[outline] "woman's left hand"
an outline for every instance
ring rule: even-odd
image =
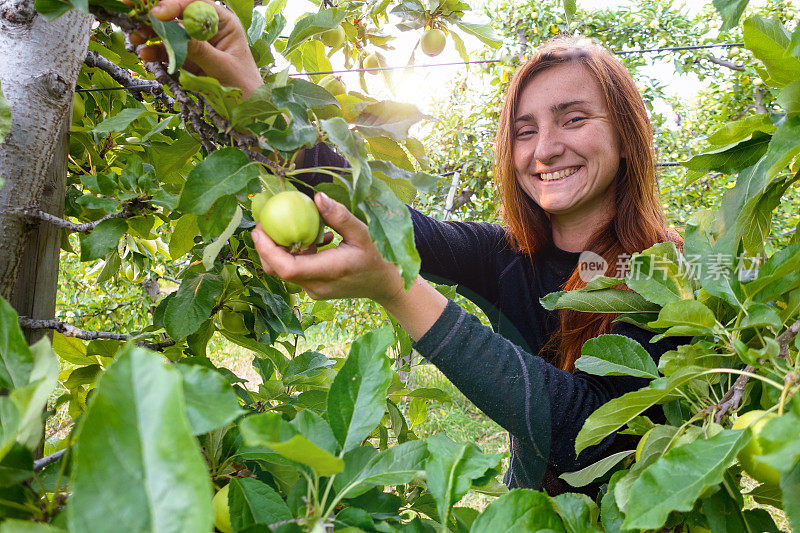
[[[337,247],[310,254],[292,255],[284,248],[277,245],[264,232],[259,224],[251,233],[265,272],[301,286],[312,299],[328,299],[362,297],[370,298],[380,304],[389,305],[404,294],[402,278],[394,265],[385,261],[370,238],[367,226],[347,210],[345,206],[331,199],[323,193],[316,193],[315,202],[323,220],[343,238]]]

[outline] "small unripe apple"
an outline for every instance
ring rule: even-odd
[[[229,485],[228,484],[216,493],[212,501],[215,516],[214,525],[221,533],[233,533],[230,516],[230,510],[228,500]]]
[[[376,54],[372,53],[365,58],[363,62],[363,68],[368,69],[374,69],[380,67],[380,63],[378,58]],[[376,70],[369,70],[368,73],[376,75],[380,72]]]
[[[322,223],[319,213],[313,200],[299,191],[284,191],[269,198],[261,210],[259,220],[264,231],[278,245],[289,248],[293,254],[315,243],[318,237]]]
[[[184,28],[191,38],[202,41],[205,41],[213,37],[218,31],[219,18],[215,8],[212,4],[200,0],[196,0],[188,5],[183,11],[182,20]]]
[[[443,31],[436,29],[428,29],[421,38],[420,43],[421,48],[424,53],[429,56],[432,57],[439,55],[443,50],[446,44],[446,37]]]
[[[331,74],[326,76],[320,81],[319,85],[335,96],[337,96],[345,93],[346,90],[341,78],[342,77],[335,76]]]
[[[335,28],[326,31],[321,34],[320,39],[325,45],[332,48],[336,48],[342,45],[346,38],[346,34],[344,28],[340,25]]]
[[[751,426],[752,437],[746,446],[739,451],[737,457],[741,465],[748,474],[758,481],[774,487],[780,486],[780,473],[769,465],[754,458],[764,453],[760,435],[764,426],[769,420],[778,417],[776,413],[767,413],[762,410],[752,410],[738,417],[732,425],[732,429],[744,429]]]

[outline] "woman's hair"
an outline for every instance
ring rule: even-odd
[[[641,96],[632,78],[623,65],[606,49],[585,39],[556,37],[538,48],[534,54],[515,74],[509,86],[500,117],[495,146],[496,184],[509,240],[514,250],[530,255],[552,243],[552,230],[548,214],[527,195],[518,182],[513,164],[514,122],[520,97],[529,82],[538,74],[551,68],[568,64],[582,64],[598,82],[608,110],[611,123],[619,136],[621,152],[625,154],[615,178],[615,214],[606,226],[598,229],[589,240],[585,248],[602,256],[609,266],[606,275],[613,276],[618,266],[618,259],[646,249],[659,242],[670,240],[681,246],[683,241],[675,231],[668,229],[658,191],[651,125]],[[572,372],[584,341],[610,331],[615,314],[587,313],[563,309],[560,313],[560,328],[543,349],[556,348],[555,366]],[[581,279],[578,265],[564,285],[564,290],[572,290],[587,285]]]

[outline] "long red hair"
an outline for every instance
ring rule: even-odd
[[[559,65],[582,64],[599,83],[613,125],[619,135],[621,152],[625,154],[615,178],[614,190],[616,211],[607,225],[597,230],[584,248],[602,256],[608,263],[607,276],[614,276],[618,266],[618,258],[642,251],[659,242],[672,241],[681,248],[682,240],[676,231],[668,229],[658,189],[652,129],[643,100],[631,76],[622,64],[606,49],[585,39],[557,37],[540,46],[531,58],[517,71],[510,83],[500,117],[496,139],[495,160],[495,181],[510,244],[517,251],[533,257],[533,253],[552,243],[552,229],[548,214],[527,195],[517,181],[513,163],[514,125],[519,99],[526,86],[537,74]],[[573,371],[575,361],[580,357],[583,344],[589,339],[610,331],[615,314],[588,313],[561,309],[559,313],[560,328],[542,349],[554,348],[556,355],[553,364],[561,369]],[[563,286],[563,290],[572,290],[585,286],[577,266]]]

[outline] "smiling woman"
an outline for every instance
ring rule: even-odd
[[[590,376],[573,368],[585,341],[604,333],[614,333],[638,340],[656,362],[666,350],[676,348],[676,338],[650,343],[652,334],[629,324],[613,322],[615,315],[544,310],[539,299],[551,292],[585,286],[580,263],[590,256],[594,274],[621,275],[620,259],[669,239],[680,245],[680,237],[666,226],[657,192],[651,129],[643,102],[628,72],[608,51],[592,43],[561,39],[546,43],[516,74],[508,90],[498,129],[496,148],[496,177],[506,226],[469,222],[441,222],[410,208],[424,278],[458,285],[459,291],[480,305],[492,323],[494,333],[420,279],[405,293],[396,268],[382,260],[364,225],[339,204],[318,193],[316,203],[327,223],[344,237],[340,246],[314,255],[290,256],[255,229],[254,235],[265,271],[298,283],[316,298],[369,297],[383,305],[411,335],[419,352],[438,367],[472,401],[510,433],[511,464],[504,481],[511,487],[541,487],[554,494],[573,489],[557,476],[578,469],[615,452],[635,447],[628,437],[615,434],[575,457],[575,438],[587,417],[603,403],[646,385],[645,379],[622,376]],[[347,166],[347,162],[323,144],[305,153],[305,166]],[[330,178],[313,173],[304,178],[311,186]],[[663,412],[648,412],[652,419],[663,419]],[[598,485],[581,489],[594,495]]]
[[[580,469],[617,451],[635,448],[629,436],[613,434],[576,456],[575,439],[587,417],[605,402],[646,385],[646,379],[627,376],[594,376],[573,368],[584,341],[603,333],[616,333],[639,342],[656,362],[665,351],[675,348],[678,339],[668,338],[651,344],[651,333],[627,323],[613,323],[614,315],[545,310],[539,299],[552,292],[583,286],[581,262],[590,257],[594,273],[618,275],[619,260],[658,242],[681,239],[667,228],[657,193],[651,129],[642,100],[628,72],[608,51],[591,43],[559,39],[546,44],[516,73],[507,94],[498,126],[495,173],[506,226],[475,222],[441,222],[409,207],[423,277],[418,277],[407,292],[396,267],[383,259],[364,224],[337,202],[318,192],[315,203],[326,224],[343,236],[338,246],[295,256],[276,244],[257,225],[252,235],[265,272],[298,284],[314,299],[369,297],[385,307],[413,338],[416,350],[439,368],[475,404],[510,433],[510,467],[504,478],[509,487],[543,488],[553,495],[573,489],[558,475]],[[205,49],[189,50],[189,58],[213,76],[216,71],[227,82],[251,91],[257,72],[250,69],[246,43],[234,17],[220,16],[220,32],[232,36],[227,46],[236,48],[235,68],[215,63],[204,67]],[[425,279],[458,285],[458,290],[481,306],[492,324],[491,330],[430,286]],[[297,158],[305,167],[346,167],[347,161],[322,143]],[[330,176],[308,173],[302,178],[311,186],[330,180]],[[599,484],[577,489],[596,496]],[[663,412],[647,412],[655,420],[663,419]]]

